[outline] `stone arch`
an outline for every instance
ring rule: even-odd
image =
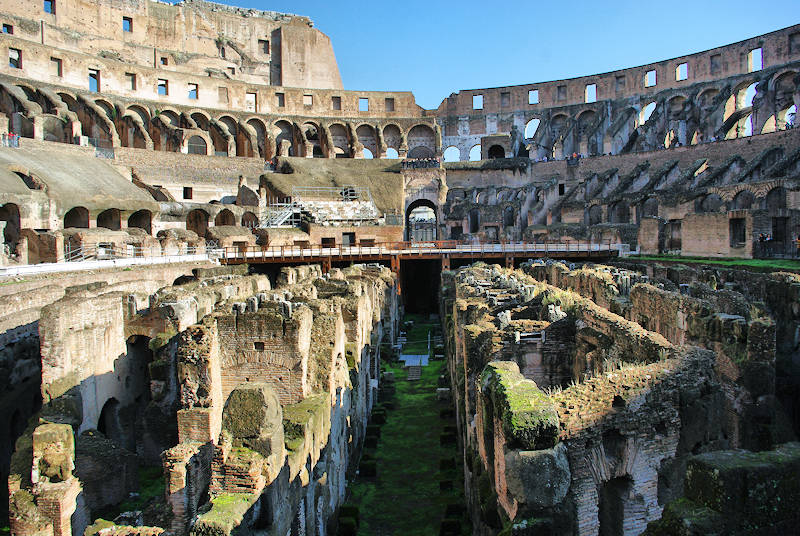
[[[460,150],[455,146],[448,146],[443,153],[444,162],[455,162],[460,161]]]
[[[347,158],[352,157],[350,146],[350,142],[346,126],[339,123],[335,123],[329,126],[330,138],[330,146],[329,150],[333,150],[336,158]]]
[[[380,153],[378,148],[376,131],[373,126],[365,124],[361,124],[354,130],[359,143],[366,149],[370,151],[374,155],[379,155]]]
[[[188,139],[187,146],[188,150],[188,154],[207,155],[208,153],[208,145],[205,139],[198,135],[193,135]]]
[[[112,103],[105,99],[101,98],[97,98],[93,101],[98,107],[102,109],[108,118],[112,122],[116,121],[117,115],[117,111],[116,107]]]
[[[199,209],[193,209],[187,214],[186,223],[186,229],[194,232],[201,238],[205,237],[208,229],[209,215],[205,210]]]
[[[733,199],[731,203],[731,210],[742,210],[751,209],[753,205],[755,198],[754,194],[750,190],[744,189],[737,193]]]
[[[242,214],[241,220],[241,226],[246,227],[252,229],[258,227],[259,223],[258,217],[251,211],[247,211]]]
[[[403,141],[402,132],[399,126],[393,123],[386,125],[383,129],[383,139],[388,149],[393,149],[399,153]]]
[[[503,228],[509,228],[515,226],[515,211],[513,205],[507,205],[503,210]]]
[[[541,123],[541,120],[538,118],[533,118],[526,123],[524,131],[524,137],[527,139],[532,139],[536,134]]]
[[[421,124],[417,124],[410,129],[407,134],[408,154],[410,158],[427,158],[435,156],[436,152],[436,139],[434,130],[429,125]]]
[[[15,251],[20,235],[20,214],[18,205],[10,202],[0,206],[0,222],[5,222],[5,226],[3,230],[3,243],[9,251],[7,252],[12,253]]]
[[[481,146],[480,144],[476,144],[470,148],[469,155],[469,161],[479,161],[482,159],[481,156]]]
[[[699,201],[698,212],[705,213],[719,212],[721,208],[724,208],[724,202],[720,196],[716,193],[712,193],[705,196]]]
[[[596,225],[602,223],[603,213],[602,206],[596,204],[589,207],[586,211],[585,216],[585,220],[587,225]]]
[[[687,101],[686,97],[682,95],[676,95],[667,100],[667,107],[669,114],[670,119],[678,119],[682,117],[683,113],[684,107]]]
[[[425,198],[419,198],[410,203],[406,209],[406,214],[405,219],[407,240],[412,241],[428,241],[437,239],[437,225],[438,221],[437,208],[435,203],[429,199]],[[428,219],[422,222],[415,222],[411,220],[414,213],[428,217]],[[432,224],[430,218],[432,212]]]
[[[294,127],[288,120],[277,120],[273,125],[273,132],[276,143],[276,154],[280,154],[282,156],[297,156],[295,152]],[[285,145],[284,142],[288,142],[288,151],[283,152],[282,145]]]
[[[787,192],[785,188],[781,186],[778,186],[771,189],[767,194],[765,200],[765,207],[771,214],[787,208]]]
[[[640,204],[639,222],[643,217],[658,217],[659,204],[657,197],[649,197]]]
[[[111,396],[104,404],[98,418],[96,429],[108,438],[121,446],[125,444],[125,436],[119,413],[120,407],[119,401],[115,398]]]
[[[126,110],[134,113],[139,116],[142,121],[143,125],[148,129],[151,118],[150,113],[144,106],[136,104],[128,106]]]
[[[630,206],[626,201],[620,200],[609,206],[608,213],[608,217],[609,223],[625,224],[630,223]]]
[[[247,120],[246,124],[250,126],[254,129],[256,134],[258,154],[264,159],[270,159],[273,155],[268,143],[267,125],[264,121],[257,117],[252,117]],[[237,155],[238,153],[238,147],[237,149]]]
[[[303,156],[321,158],[325,156],[323,148],[323,140],[324,136],[320,126],[318,123],[311,121],[305,121],[301,127],[301,133],[305,142],[306,154]]]
[[[487,152],[487,157],[490,159],[498,159],[505,158],[505,149],[501,146],[496,144],[491,146],[490,146]]]
[[[121,230],[121,224],[120,209],[112,208],[99,213],[96,220],[98,228],[104,228],[112,230]]]
[[[152,235],[152,215],[151,211],[144,209],[132,213],[128,219],[128,228],[137,228],[146,231],[148,235]]]
[[[712,111],[715,106],[715,101],[719,94],[719,90],[714,87],[710,87],[701,91],[698,95],[696,99],[697,105],[703,110],[707,112]]]
[[[89,212],[87,208],[80,206],[70,209],[64,216],[64,228],[89,228]]]
[[[650,118],[655,111],[657,107],[657,103],[654,101],[650,102],[642,108],[639,114],[638,121],[637,125],[644,125]]]
[[[232,226],[236,225],[234,216],[232,212],[228,209],[222,209],[216,216],[214,222],[215,226]]]

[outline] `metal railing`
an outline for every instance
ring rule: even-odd
[[[67,243],[64,248],[64,262],[79,262],[103,260],[113,260],[138,258],[171,257],[206,255],[210,258],[218,258],[222,253],[222,248],[207,247],[202,251],[192,245],[173,252],[161,250],[159,246],[147,247],[128,245],[102,244],[74,246]]]
[[[453,240],[410,242],[391,242],[362,245],[325,245],[257,246],[225,247],[220,253],[220,261],[281,260],[291,260],[298,261],[323,258],[403,256],[409,257],[429,255],[481,256],[523,255],[527,253],[538,256],[544,256],[571,253],[617,253],[624,249],[624,245],[607,240],[600,243],[583,242],[575,241],[530,243],[526,242],[470,243]]]
[[[340,200],[345,201],[354,201],[359,200],[373,202],[369,187],[361,186],[346,185],[344,186],[322,187],[300,187],[296,186],[292,187],[292,193],[291,197],[294,202],[302,204],[303,199],[309,200],[328,201]]]

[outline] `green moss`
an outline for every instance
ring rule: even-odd
[[[800,261],[773,259],[746,259],[724,258],[685,257],[677,256],[651,256],[631,256],[631,259],[650,261],[658,261],[699,264],[704,264],[734,267],[740,267],[759,272],[771,272],[784,270],[794,272],[800,272]]]
[[[192,536],[228,536],[241,522],[245,514],[257,500],[259,496],[252,494],[240,494],[226,493],[216,497],[211,501],[212,505],[209,511],[199,516],[191,531]]]
[[[170,327],[167,331],[158,334],[150,340],[149,349],[154,352],[169,343],[172,338],[177,335],[177,331]]]

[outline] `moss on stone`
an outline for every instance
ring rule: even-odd
[[[191,531],[191,536],[229,536],[235,528],[240,525],[246,513],[259,498],[254,494],[246,494],[224,493],[211,500],[211,510],[199,516]]]

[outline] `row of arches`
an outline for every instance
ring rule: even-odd
[[[63,220],[64,228],[89,228],[90,218],[90,211],[85,207],[80,206],[72,208],[65,213]],[[112,230],[120,230],[122,219],[120,209],[112,208],[103,211],[96,215],[96,227]],[[148,234],[152,234],[152,213],[148,210],[143,209],[133,212],[127,219],[127,228],[138,228],[143,230]]]

